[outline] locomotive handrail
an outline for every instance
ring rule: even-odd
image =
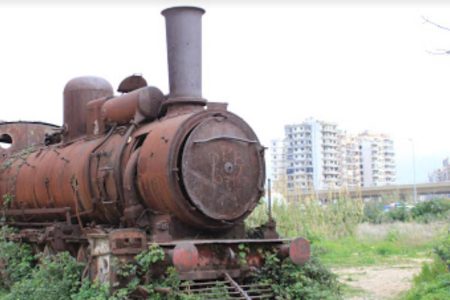
[[[233,140],[246,143],[253,144],[258,143],[258,141],[256,140],[250,140],[242,138],[230,136],[217,136],[219,137],[214,137],[207,139],[202,140],[198,140],[193,142],[194,144],[199,143],[205,143],[217,140]]]

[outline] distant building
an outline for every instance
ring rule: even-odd
[[[339,163],[340,177],[339,186],[347,188],[354,188],[362,186],[361,154],[360,144],[358,138],[354,136],[349,135],[342,131],[339,137]]]
[[[290,191],[306,191],[342,188],[340,187],[352,188],[364,186],[377,186],[395,183],[395,166],[393,142],[386,134],[376,134],[365,132],[355,136],[346,133],[338,128],[337,124],[317,120],[310,118],[299,124],[285,125],[285,138],[272,141],[270,149],[271,168],[274,184],[274,189]]]
[[[442,168],[437,169],[433,171],[433,172],[429,174],[429,182],[433,183],[438,182],[450,181],[450,170],[449,159],[448,157],[442,161]]]
[[[366,131],[358,136],[360,148],[361,162],[361,186],[379,186],[388,185],[394,183],[396,179],[396,168],[395,164],[393,142],[387,135],[370,133]]]
[[[280,192],[284,192],[287,175],[286,174],[286,162],[287,164],[286,154],[285,139],[281,140],[272,140],[269,149],[269,154],[271,163],[270,167],[270,171],[272,180],[273,188]]]
[[[292,190],[301,190],[322,189],[332,187],[336,187],[338,183],[337,132],[336,124],[323,122],[312,119],[307,119],[303,123],[290,125],[285,125],[285,137],[282,143],[277,145],[279,149],[275,151],[283,154],[283,160],[278,161],[273,165],[277,167],[278,178],[285,181],[287,189]],[[281,174],[285,174],[284,178],[280,178]],[[281,151],[279,146],[284,147]]]

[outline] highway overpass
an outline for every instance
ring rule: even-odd
[[[412,198],[414,188],[414,184],[406,184],[404,185],[391,185],[371,187],[364,187],[353,189],[323,190],[307,192],[301,194],[301,197],[314,197],[321,200],[329,200],[343,195],[353,198],[374,198],[389,195],[396,196],[401,199]],[[417,195],[450,195],[450,180],[449,182],[429,183],[424,183],[416,184]]]

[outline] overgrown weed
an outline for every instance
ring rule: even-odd
[[[284,237],[295,237],[302,236],[307,238],[311,241],[327,238],[333,239],[351,235],[353,235],[358,224],[362,221],[363,213],[363,204],[361,200],[340,197],[339,199],[327,204],[322,204],[314,199],[308,198],[303,199],[297,202],[292,202],[274,201],[272,208],[272,213],[277,223],[277,231]],[[268,207],[266,202],[262,201],[246,221],[246,225],[250,228],[258,226],[268,221],[267,215]]]

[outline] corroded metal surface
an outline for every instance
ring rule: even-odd
[[[113,94],[113,89],[110,83],[103,78],[90,76],[85,76],[72,79],[66,85],[63,92],[64,98],[64,115],[63,124],[65,128],[65,140],[72,140],[86,134],[86,122],[87,120],[86,107],[89,102],[96,99],[107,97],[111,97]]]
[[[147,82],[143,76],[136,74],[132,74],[134,75],[129,76],[122,80],[118,87],[117,91],[123,93],[128,93],[130,92],[144,87],[147,86]]]
[[[109,100],[102,106],[102,114],[108,123],[126,124],[133,120],[146,121],[152,121],[157,118],[160,112],[162,103],[164,99],[164,96],[158,88],[152,87],[144,87],[139,89],[115,98]]]
[[[246,214],[259,199],[260,192],[263,188],[262,174],[263,162],[260,151],[261,146],[252,131],[240,120],[224,114],[217,114],[211,117],[206,118],[196,127],[189,136],[184,147],[182,159],[182,177],[185,189],[190,199],[201,212],[212,219],[230,221],[237,219]]]
[[[219,228],[230,227],[234,221],[241,220],[247,216],[255,206],[263,193],[264,173],[263,149],[253,132],[243,120],[228,112],[207,111],[194,114],[185,114],[158,122],[149,128],[150,136],[143,144],[138,165],[138,181],[141,194],[149,207],[161,213],[170,213],[176,215],[180,220],[193,226],[205,228]],[[211,171],[215,168],[222,168],[215,174]],[[211,131],[204,132],[205,128],[211,127]],[[223,127],[217,120],[223,120]],[[205,133],[209,141],[205,142]],[[217,213],[212,212],[216,209]]]
[[[113,284],[117,279],[113,264],[115,260],[127,263],[148,246],[147,241],[159,244],[165,252],[164,266],[174,265],[183,280],[208,280],[226,277],[228,284],[239,295],[247,298],[251,295],[232,278],[246,277],[251,269],[261,268],[264,263],[263,252],[270,251],[301,265],[310,255],[309,242],[299,238],[291,242],[277,238],[274,219],[259,228],[259,239],[246,239],[244,220],[255,207],[263,194],[265,177],[264,149],[250,126],[242,119],[228,111],[226,103],[209,103],[205,108],[206,100],[202,99],[201,82],[201,23],[202,9],[184,7],[165,10],[170,80],[170,94],[165,96],[156,87],[146,87],[146,82],[140,76],[127,78],[118,90],[127,93],[113,98],[112,86],[106,80],[95,77],[80,77],[69,81],[64,90],[64,126],[60,127],[38,122],[20,122],[0,123],[0,141],[10,148],[0,150],[0,210],[4,218],[1,222],[21,229],[10,238],[32,243],[38,251],[49,253],[67,250],[80,261],[88,261],[90,277]],[[156,274],[162,270],[156,268],[151,270]]]
[[[103,221],[101,222],[117,223],[120,217],[118,198],[118,189],[115,182],[114,166],[118,157],[117,147],[123,142],[120,133],[115,133],[105,140],[101,138],[87,141],[79,141],[66,146],[59,145],[47,147],[39,147],[16,153],[3,160],[0,165],[0,193],[11,199],[7,206],[11,209],[26,209],[69,207],[73,218]],[[41,219],[37,214],[34,218]]]
[[[196,102],[201,104],[205,102],[202,98],[202,55],[201,48],[202,44],[201,27],[201,18],[204,13],[203,9],[195,7],[174,7],[164,10],[162,13],[166,19],[167,55],[168,59],[170,91],[169,97],[169,101],[176,103]]]
[[[310,243],[306,239],[300,238],[296,238],[290,243],[289,248],[289,256],[292,261],[296,264],[301,265],[307,262],[310,258],[311,253],[310,248]]]
[[[46,135],[51,134],[60,128],[55,125],[41,122],[29,122],[20,121],[16,122],[0,122],[0,160],[6,158],[8,155],[19,151],[25,149],[44,145]]]
[[[193,270],[197,266],[199,262],[199,253],[197,247],[193,243],[187,242],[182,242],[177,244],[173,251],[172,258],[173,264],[178,271],[184,272]]]

